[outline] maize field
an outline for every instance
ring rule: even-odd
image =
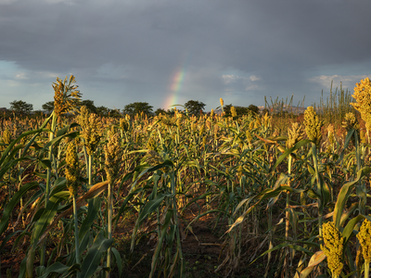
[[[196,116],[175,109],[174,115],[103,117],[89,113],[85,106],[76,109],[80,96],[73,76],[53,83],[55,105],[52,114],[35,117],[19,117],[1,118],[0,161],[0,277],[297,277],[370,277],[371,255],[371,185],[370,102],[365,102],[365,94],[371,93],[370,79],[362,80],[355,88],[354,103],[342,118],[332,121],[312,105],[300,116],[282,116],[266,112],[238,117],[233,108],[230,116],[213,112]]]

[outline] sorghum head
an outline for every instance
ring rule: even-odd
[[[104,146],[105,156],[105,169],[107,177],[107,181],[108,179],[111,183],[113,183],[117,176],[122,158],[122,147],[121,149],[118,133],[116,133],[111,137],[109,138],[109,142]]]
[[[346,129],[348,131],[352,129],[356,129],[357,127],[357,121],[356,117],[353,112],[348,112],[347,114],[346,112],[344,119],[342,123],[342,127]]]
[[[9,145],[11,142],[11,133],[9,129],[7,128],[5,128],[3,132],[2,137],[3,142],[5,145]]]
[[[317,145],[318,145],[322,137],[321,129],[323,125],[323,121],[319,119],[319,118],[311,105],[305,110],[304,115],[304,120],[305,130],[307,135],[309,139],[315,143]]]
[[[76,149],[76,142],[75,140],[68,142],[66,153],[66,166],[65,175],[67,182],[67,187],[71,194],[75,196],[77,192],[79,176],[79,162]]]
[[[237,117],[237,113],[235,107],[233,106],[231,106],[230,109],[231,114],[233,118]]]
[[[82,130],[81,134],[84,139],[84,144],[86,148],[88,154],[91,155],[94,153],[101,138],[101,122],[99,118],[96,114],[90,114],[86,106],[82,106],[80,110],[80,114],[78,115],[77,120]]]
[[[344,239],[337,228],[334,226],[333,222],[327,222],[322,225],[323,246],[321,244],[321,249],[327,257],[328,266],[332,273],[334,277],[338,277],[343,269],[342,256],[343,258],[343,243]]]
[[[371,221],[365,219],[363,223],[360,228],[359,232],[357,235],[357,237],[359,241],[362,248],[362,254],[365,261],[366,262],[370,262],[371,260]]]
[[[286,142],[286,147],[289,148],[293,147],[296,143],[303,139],[304,135],[304,131],[302,127],[299,123],[295,122],[291,124],[293,125],[292,126],[291,129],[288,130],[288,139]]]
[[[128,122],[125,118],[121,118],[120,121],[120,125],[121,131],[122,129],[125,133],[127,131],[129,127],[129,123]]]
[[[77,105],[81,98],[81,94],[79,90],[77,90],[78,86],[75,84],[75,78],[72,74],[68,79],[68,75],[63,81],[57,77],[56,83],[55,81],[52,86],[55,93],[54,96],[54,111],[58,116],[65,113],[75,110]]]
[[[356,101],[356,103],[350,103],[353,107],[361,113],[361,118],[365,121],[366,129],[369,131],[371,128],[371,81],[368,77],[360,81],[360,83],[357,83],[355,88],[354,89],[354,93],[352,96]]]

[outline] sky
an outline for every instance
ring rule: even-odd
[[[197,100],[206,104],[205,110],[209,111],[219,106],[219,99],[223,98],[225,103],[239,106],[264,105],[264,96],[268,101],[293,97],[295,106],[305,98],[305,106],[320,101],[321,91],[328,96],[332,81],[334,90],[342,83],[342,87],[352,92],[356,83],[367,77],[371,77],[371,2],[364,0],[248,0],[204,0],[200,1],[164,0],[0,0],[0,107],[10,107],[10,101],[21,100],[33,104],[34,110],[41,110],[42,104],[53,100],[54,92],[51,86],[58,76],[63,79],[68,75],[74,74],[83,99],[93,100],[95,105],[121,109],[127,104],[137,102],[148,102],[154,109],[161,108],[168,109],[174,104],[183,104],[190,100]]]
[[[381,144],[398,137],[399,133],[394,124],[398,118],[399,95],[396,84],[399,74],[398,38],[391,35],[397,32],[399,4],[391,0],[372,1],[374,24],[371,26],[371,1],[364,0],[132,0],[0,0],[0,107],[10,107],[10,101],[21,100],[33,104],[35,110],[42,109],[42,104],[53,100],[52,82],[71,74],[75,76],[84,99],[94,100],[94,105],[120,109],[132,102],[147,102],[155,108],[170,108],[172,104],[183,104],[189,100],[203,101],[208,111],[219,106],[219,98],[223,98],[226,104],[264,106],[264,97],[284,99],[294,94],[294,105],[305,97],[305,105],[319,102],[322,90],[328,95],[332,80],[334,88],[340,85],[352,91],[356,83],[372,74],[372,138],[373,244],[372,257],[374,262],[373,273],[383,274],[398,265],[397,256],[387,255],[388,245],[393,253],[400,248],[388,230],[388,223],[393,223],[392,212],[398,211],[399,185],[393,174],[398,172],[397,149],[390,144]],[[371,44],[374,58],[371,65]]]

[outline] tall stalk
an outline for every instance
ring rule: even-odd
[[[105,168],[107,176],[107,180],[109,181],[108,186],[107,201],[108,199],[107,216],[107,238],[112,240],[112,226],[113,204],[113,194],[112,190],[119,170],[122,157],[122,151],[117,133],[113,134],[110,134],[108,144],[104,147],[105,155]],[[107,277],[110,277],[111,273],[110,271],[111,267],[111,245],[107,251],[106,267],[108,268],[107,273]]]
[[[93,157],[92,155],[88,155],[87,166],[87,171],[88,185],[88,189],[90,189],[93,183],[92,176],[92,169]]]
[[[318,220],[319,232],[319,236],[322,237],[322,233],[323,213],[324,191],[321,179],[318,170],[318,153],[316,144],[312,142],[312,158],[314,166],[315,175],[316,179],[317,189],[320,196],[319,200],[318,201]]]
[[[51,183],[51,168],[47,168],[46,179],[45,198],[45,207],[47,207],[48,202],[50,193]],[[53,110],[52,115],[52,120],[51,127],[49,133],[49,142],[50,142],[54,139],[55,129],[56,131],[57,116],[55,112]],[[53,165],[52,161],[53,159],[52,149],[54,148],[50,144],[48,158],[50,162],[50,165]]]
[[[108,184],[108,193],[107,198],[108,202],[107,215],[108,215],[107,220],[107,235],[108,239],[112,239],[112,225],[113,205],[113,198],[112,191],[113,185],[110,181]],[[107,256],[106,267],[108,268],[107,273],[107,277],[109,278],[111,274],[110,270],[111,268],[111,249],[110,247],[107,251]]]
[[[47,168],[46,178],[45,197],[45,208],[47,208],[48,203],[50,194],[51,186],[51,175],[53,163],[53,149],[52,144],[50,144],[49,149],[48,158],[50,162],[50,168]],[[49,133],[49,142],[50,142],[54,139],[54,135],[56,131],[57,117],[57,116],[54,110],[52,113],[52,120],[51,127]],[[46,241],[42,244],[41,248],[40,257],[40,265],[43,266],[45,262]]]
[[[311,142],[312,150],[312,159],[314,167],[314,175],[316,179],[317,189],[319,194],[318,205],[318,216],[319,232],[319,236],[322,237],[322,221],[323,207],[325,198],[323,185],[318,171],[318,152],[317,148],[322,138],[322,134],[321,130],[323,122],[319,117],[312,106],[311,106],[306,109],[304,116],[304,120],[305,130],[307,135]]]
[[[73,195],[73,207],[74,225],[74,230],[75,236],[74,234],[75,242],[75,260],[78,265],[80,261],[79,258],[79,236],[78,223],[78,219],[76,201],[76,197],[77,196]]]
[[[78,187],[80,172],[79,162],[76,149],[76,142],[75,140],[68,143],[66,155],[66,165],[67,165],[65,173],[67,182],[67,187],[72,197],[73,205],[74,230],[75,250],[75,256],[76,256],[75,260],[78,265],[79,263],[79,239],[78,220],[77,207],[76,202],[76,198]]]
[[[288,240],[289,238],[290,220],[289,222],[290,215],[289,211],[290,201],[290,193],[288,190],[286,193],[286,211],[285,215],[286,219],[285,236],[285,239]],[[288,162],[288,173],[289,177],[291,175],[292,157],[293,156],[289,155]],[[291,186],[291,182],[289,179],[288,185],[289,187]]]
[[[285,216],[286,220],[285,227],[285,238],[288,243],[289,240],[290,218],[290,213],[289,209],[290,203],[290,191],[286,191],[286,209]],[[289,251],[291,250],[286,249],[286,254],[284,263],[285,271],[285,278],[288,278],[290,270],[289,269],[289,262],[288,264],[289,259],[292,260],[292,252]],[[288,173],[289,177],[291,175],[292,157],[293,156],[289,155],[288,162]],[[290,188],[291,186],[291,181],[289,178],[288,185]]]

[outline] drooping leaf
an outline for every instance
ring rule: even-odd
[[[295,278],[306,278],[316,266],[318,266],[326,257],[326,255],[322,252],[324,251],[317,251],[311,258],[307,267],[300,272],[300,274],[299,276],[296,272]]]
[[[56,262],[54,263],[48,267],[43,269],[42,274],[39,278],[46,278],[50,276],[55,273],[61,275],[58,277],[68,277],[72,276],[72,274],[76,273],[80,268],[78,264],[73,264],[75,265],[69,266],[65,265],[60,262]]]

